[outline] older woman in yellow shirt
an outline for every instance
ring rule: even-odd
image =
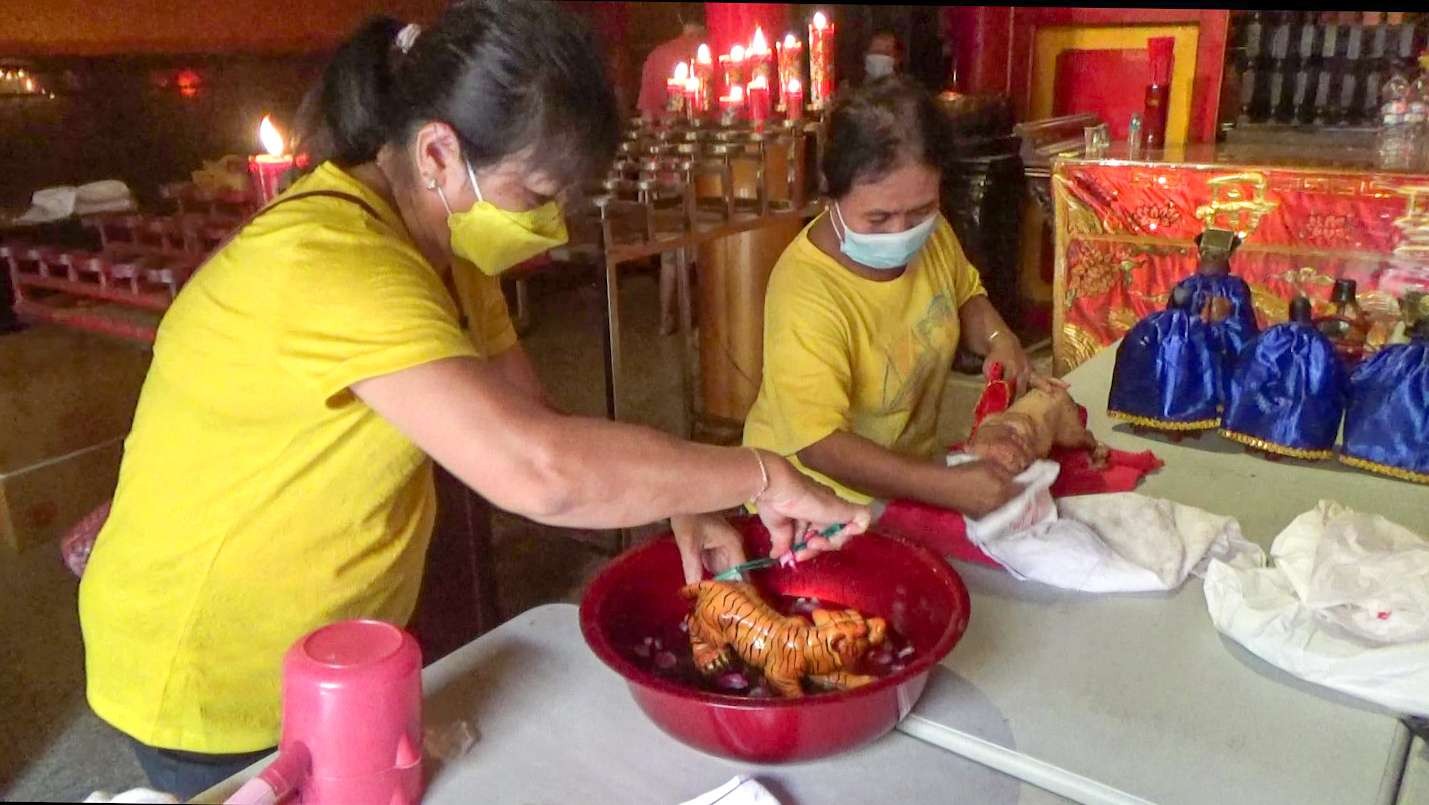
[[[365,617],[404,623],[414,608],[434,515],[433,459],[500,507],[552,525],[608,528],[758,501],[781,554],[789,549],[797,523],[850,523],[848,535],[861,530],[869,514],[821,490],[773,452],[689,444],[647,428],[563,415],[551,409],[512,328],[494,275],[565,240],[558,196],[609,162],[619,132],[612,98],[589,34],[557,6],[523,0],[454,2],[429,31],[376,18],[338,51],[323,80],[324,116],[335,154],[247,225],[184,288],[163,320],[124,455],[117,493],[79,589],[89,702],[98,715],[130,737],[153,785],[186,798],[239,769],[278,740],[281,655],[301,634],[338,619]],[[742,560],[738,546],[725,546],[716,565]]]
[[[930,96],[909,79],[890,76],[845,92],[831,110],[823,167],[830,204],[786,249],[772,272],[765,301],[763,381],[745,427],[743,444],[777,453],[849,501],[911,499],[980,516],[1010,500],[1018,489],[1005,469],[984,461],[947,468],[936,431],[944,387],[959,345],[1003,366],[1020,387],[1057,383],[1034,374],[1016,335],[988,301],[976,270],[967,260],[948,222],[940,214],[941,155],[951,152],[946,122]],[[720,518],[708,517],[675,518],[676,534],[688,545],[734,544],[738,537]],[[1010,446],[1030,462],[1025,443]],[[698,564],[687,562],[687,575],[697,575]]]

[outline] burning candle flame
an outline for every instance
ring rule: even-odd
[[[259,134],[259,139],[267,153],[272,156],[281,156],[284,152],[284,141],[281,135],[271,121],[269,116],[265,115],[260,123]]]
[[[742,87],[736,85],[730,88],[728,99],[732,102],[738,103],[743,101],[744,97],[744,92]]]
[[[710,47],[703,43],[698,46],[696,57],[696,62],[700,64],[712,64],[712,57]]]
[[[827,18],[822,11],[815,13],[813,17],[813,26],[817,29],[822,30],[826,28],[828,24]]]
[[[749,88],[751,91],[755,89],[768,89],[768,82],[765,76],[762,74],[753,78],[749,83]]]
[[[791,49],[798,46],[798,41],[792,33],[788,33],[783,41],[783,47],[787,49]]]
[[[749,53],[754,54],[763,54],[768,52],[768,45],[761,28],[757,25],[749,48]]]
[[[798,94],[802,90],[800,82],[797,78],[791,78],[787,83],[787,92],[790,94]]]
[[[689,77],[689,68],[686,62],[681,61],[676,65],[674,73],[674,80],[678,82],[683,82]]]
[[[731,61],[738,62],[742,61],[745,57],[745,50],[743,46],[736,44],[731,48],[730,57]]]

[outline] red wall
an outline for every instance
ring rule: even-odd
[[[0,52],[7,56],[166,53],[296,52],[331,49],[370,15],[380,13],[420,22],[434,18],[445,5],[445,0],[194,0],[45,0],[38,2],[3,0],[5,6],[24,6],[24,12],[0,15]]]

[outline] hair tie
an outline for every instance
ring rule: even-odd
[[[395,45],[400,51],[404,55],[408,52],[422,31],[422,27],[415,23],[410,23],[400,30],[395,39]]]

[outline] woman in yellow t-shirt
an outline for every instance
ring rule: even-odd
[[[744,444],[784,455],[802,471],[852,501],[910,499],[981,516],[1008,502],[1018,489],[1006,470],[985,460],[948,468],[935,432],[944,386],[959,345],[1003,366],[1020,387],[1057,383],[1034,374],[1018,339],[987,299],[979,277],[940,211],[941,156],[951,151],[946,121],[928,93],[907,78],[890,76],[844,92],[831,110],[822,166],[830,204],[786,249],[772,272],[765,301],[763,380],[744,430]],[[677,518],[676,533],[682,540],[732,543],[737,537],[719,517]],[[1026,444],[1013,444],[1020,457],[1030,462]]]
[[[79,589],[89,702],[98,715],[130,737],[153,786],[187,798],[242,767],[279,739],[281,657],[302,634],[334,620],[365,617],[404,623],[414,609],[434,514],[433,459],[498,506],[551,525],[612,529],[758,500],[781,556],[805,524],[849,523],[845,534],[861,532],[869,513],[818,488],[773,452],[690,444],[647,428],[561,414],[549,408],[527,356],[517,342],[494,275],[566,240],[558,197],[609,163],[619,133],[613,98],[589,33],[559,6],[525,0],[454,2],[428,31],[376,17],[338,51],[323,78],[324,137],[335,153],[251,222],[195,275],[165,315],[126,446],[116,496]],[[717,567],[743,560],[737,546],[682,544],[697,564],[702,548]]]

